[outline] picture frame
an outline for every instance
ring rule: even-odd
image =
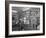
[[[5,1],[5,35],[6,37],[22,37],[22,36],[40,36],[40,35],[45,35],[45,3],[42,3],[42,2],[22,2],[22,1]],[[24,21],[24,23],[23,22],[21,23],[19,22],[19,24],[18,24],[18,22],[16,22],[17,20],[15,20],[13,21],[14,18],[16,19],[19,18],[18,20],[20,21],[21,19],[20,18],[23,17],[25,19],[26,19],[25,16],[27,15],[27,17],[29,17],[28,19],[30,18],[31,19],[31,25],[32,25],[32,27],[29,26],[30,23],[28,23],[27,19],[26,22]],[[36,20],[38,19],[38,21],[37,22],[39,21],[39,23],[35,23]],[[37,30],[36,27],[35,27],[36,25],[39,25],[39,27],[37,27]],[[17,17],[17,15],[22,17]],[[35,19],[35,21],[33,20],[32,19]],[[38,14],[35,14],[35,13],[38,13]],[[16,13],[18,14],[16,15]],[[17,25],[19,25],[18,27]],[[22,24],[23,26],[21,26]],[[33,26],[34,24],[35,26]],[[19,15],[18,12],[19,12]],[[24,13],[24,14],[21,13]],[[31,14],[28,14],[31,13]],[[22,15],[24,15],[22,16]],[[29,16],[29,15],[31,15]],[[35,15],[37,15],[35,16]],[[36,18],[38,18],[36,19]],[[26,13],[26,14],[25,13]],[[25,14],[25,15],[24,14]],[[14,18],[13,17],[14,17]],[[16,24],[17,23],[17,24]],[[25,24],[24,23],[25,23]],[[16,24],[16,25],[15,25]],[[36,25],[35,24],[36,24]],[[20,27],[21,26],[21,27]]]

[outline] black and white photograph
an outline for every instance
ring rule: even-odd
[[[8,35],[27,35],[31,34],[34,35],[32,34],[36,35],[34,34],[38,35],[36,34],[41,35],[45,33],[43,33],[44,31],[44,22],[43,24],[44,20],[43,22],[44,19],[43,18],[44,14],[43,16],[44,9],[43,11],[44,8],[42,7],[44,7],[42,3],[33,3],[32,1],[31,5],[28,1],[28,3],[22,2],[24,3],[20,2],[22,3],[9,3],[8,8],[9,6],[8,11]]]
[[[11,22],[9,23],[12,24],[8,26],[10,27],[12,28],[10,28],[12,32],[16,32],[19,31],[17,32],[21,31],[25,31],[23,32],[28,31],[40,31],[40,28],[42,31],[42,25],[41,27],[42,24],[41,25],[39,24],[43,22],[40,22],[40,19],[42,21],[41,17],[42,18],[41,16],[43,16],[39,14],[43,14],[42,11],[42,6],[34,5],[26,5],[22,4],[24,5],[20,4],[10,4],[10,12],[11,16],[9,17]]]
[[[20,31],[33,30],[40,30],[40,8],[30,7],[12,7],[12,31]]]

